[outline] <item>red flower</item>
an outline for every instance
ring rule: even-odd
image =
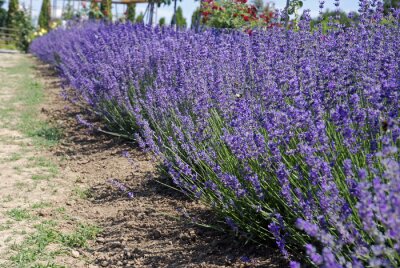
[[[248,20],[249,22],[249,16],[245,15],[242,15],[243,20],[247,22]]]

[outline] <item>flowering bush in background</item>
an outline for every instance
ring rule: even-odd
[[[63,92],[72,101],[83,101],[97,114],[101,116],[113,131],[134,137],[138,144],[158,155],[176,185],[184,192],[211,205],[233,230],[259,242],[272,239],[295,268],[299,262],[323,267],[395,267],[400,265],[400,124],[400,38],[399,11],[395,11],[390,24],[379,23],[382,19],[382,2],[362,0],[360,4],[360,22],[352,27],[333,27],[324,31],[320,28],[310,31],[310,19],[305,13],[296,31],[275,27],[267,31],[255,31],[250,35],[240,32],[222,32],[211,30],[200,33],[132,24],[86,24],[67,29],[58,29],[34,41],[30,51],[43,60],[56,66],[65,82],[71,89]]]
[[[247,28],[260,27],[270,27],[275,24],[273,20],[275,16],[274,12],[268,6],[264,7],[260,10],[254,5],[247,3],[247,0],[224,0],[222,1],[206,0],[202,2],[201,13],[204,24],[211,27],[218,28]]]

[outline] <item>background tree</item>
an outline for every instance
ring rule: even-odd
[[[50,0],[43,0],[39,17],[39,19],[38,23],[40,28],[46,29],[48,30],[50,26],[51,14],[51,9]]]
[[[166,22],[166,20],[163,16],[162,18],[160,18],[159,22],[159,26],[165,26]]]
[[[33,24],[32,26],[31,18],[28,11],[26,10],[20,10],[16,12],[15,19],[15,27],[18,31],[17,32],[16,41],[16,45],[18,49],[24,52],[27,52],[31,41],[31,36],[34,29]]]
[[[136,23],[143,23],[144,21],[144,15],[142,11],[136,18]]]
[[[174,18],[174,16],[171,21],[171,25],[175,25],[175,23],[178,28],[186,28],[187,24],[186,20],[183,15],[183,11],[181,7],[178,7],[176,11],[175,17],[175,21]]]
[[[96,0],[92,0],[90,5],[89,16],[90,19],[98,19],[102,17],[103,17],[103,15],[100,10],[98,2]]]
[[[176,23],[176,19],[177,5],[178,0],[161,0],[158,2],[158,6],[165,5],[171,5],[173,1],[174,5],[174,9],[173,16],[171,21],[171,25],[175,25]],[[183,1],[181,0],[180,0],[178,1]]]
[[[19,1],[17,0],[10,0],[9,2],[7,14],[6,23],[6,27],[10,28],[14,28],[15,26],[16,17],[18,16],[19,5]]]
[[[286,0],[286,4],[283,13],[284,16],[283,19],[285,23],[285,27],[287,28],[290,20],[290,16],[294,14],[295,15],[295,19],[293,20],[297,21],[299,17],[298,11],[303,5],[303,1],[299,0]]]
[[[4,27],[6,26],[7,12],[2,6],[4,5],[5,1],[6,0],[0,0],[0,27]]]
[[[201,22],[201,12],[200,8],[197,8],[193,13],[191,19],[191,29],[196,30],[198,30],[200,26]]]
[[[34,28],[33,28],[30,17],[28,14],[27,10],[20,10],[18,0],[13,0],[9,2],[9,8],[8,12],[3,9],[2,6],[5,2],[2,0],[0,0],[0,27],[4,27],[4,26],[15,29],[15,36],[11,42],[14,45],[21,51],[27,52],[30,42],[31,35]]]
[[[74,11],[73,6],[71,0],[68,0],[68,1],[65,7],[63,12],[62,17],[65,20],[72,20],[74,17]]]
[[[100,6],[101,13],[105,16],[103,17],[110,20],[112,20],[112,0],[102,0]]]
[[[136,4],[128,4],[127,10],[126,13],[126,19],[132,22],[135,22],[136,10]]]

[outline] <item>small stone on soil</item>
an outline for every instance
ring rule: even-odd
[[[72,249],[71,254],[74,258],[79,258],[80,254],[78,251],[74,250],[73,251]]]
[[[105,239],[102,237],[98,237],[96,240],[96,242],[100,243],[104,243]]]

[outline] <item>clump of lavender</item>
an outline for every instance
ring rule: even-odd
[[[298,267],[300,262],[327,267],[400,266],[399,208],[400,204],[400,128],[399,124],[400,114],[400,11],[395,10],[387,17],[383,17],[381,1],[361,0],[360,5],[360,23],[348,28],[333,23],[328,29],[311,29],[306,15],[296,31],[276,27],[267,31],[255,31],[250,35],[239,32],[224,32],[209,30],[200,33],[130,24],[88,24],[54,31],[34,41],[30,50],[42,60],[55,64],[64,80],[74,90],[64,93],[72,100],[84,101],[120,133],[132,135],[140,146],[155,153],[161,159],[175,184],[184,192],[207,203],[222,215],[235,232],[246,232],[259,241],[273,238],[283,253],[292,260],[291,267]]]

